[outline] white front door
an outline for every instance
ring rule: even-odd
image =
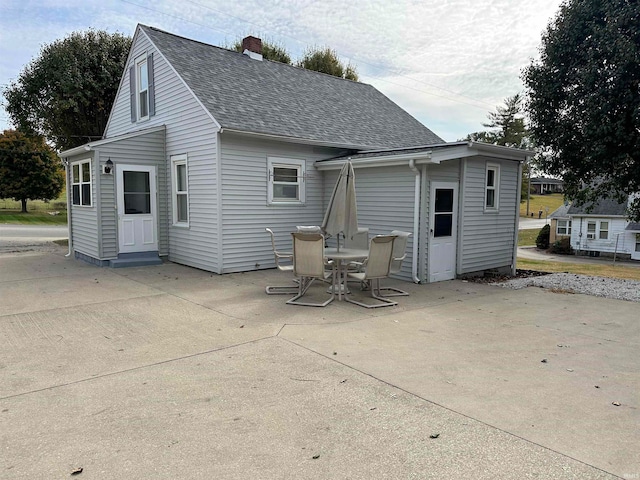
[[[119,248],[119,253],[124,253],[154,251],[158,251],[157,234],[156,176],[156,170],[154,166],[125,165],[117,164],[116,169],[116,177]]]
[[[432,182],[430,200],[430,211],[428,261],[429,282],[435,282],[454,279],[456,274],[457,230],[457,212],[458,184],[451,182]]]

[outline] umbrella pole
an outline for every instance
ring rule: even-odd
[[[338,231],[337,236],[337,250],[339,253],[340,245],[340,234]]]

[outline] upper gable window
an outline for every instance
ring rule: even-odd
[[[139,120],[148,118],[149,114],[149,101],[148,94],[149,96],[148,87],[149,86],[148,79],[148,65],[146,57],[144,57],[136,64],[137,82],[138,115]]]
[[[498,200],[499,198],[499,176],[500,172],[499,165],[488,163],[486,167],[485,188],[485,211],[497,211],[499,204]]]
[[[135,63],[129,68],[130,83],[131,121],[134,122],[146,120],[150,117],[155,115],[155,95],[153,54],[144,54],[136,58]]]
[[[304,183],[305,171],[305,161],[301,160],[270,157],[268,159],[268,204],[303,204],[305,201],[305,187]]]

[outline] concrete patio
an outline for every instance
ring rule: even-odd
[[[370,478],[579,479],[640,478],[640,323],[637,303],[529,289],[514,291],[456,280],[430,285],[401,284],[412,296],[399,298],[399,306],[370,311],[354,305],[337,301],[323,309],[285,306],[286,296],[265,296],[265,285],[286,283],[286,275],[273,270],[220,276],[169,263],[160,266],[116,270],[99,268],[64,258],[65,248],[0,255],[0,478],[65,478],[81,467],[79,478],[262,478]]]

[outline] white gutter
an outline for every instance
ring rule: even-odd
[[[69,163],[67,158],[63,159],[63,163],[65,167],[65,185],[67,201],[67,215],[68,237],[68,252],[64,257],[70,257],[72,253],[72,245],[71,224],[72,220],[71,211],[71,196],[69,190]]]
[[[516,200],[515,217],[514,247],[513,256],[512,268],[511,275],[514,276],[516,275],[517,265],[518,236],[519,230],[519,217],[520,203],[522,184],[522,180],[523,164],[521,161],[518,165],[518,183]]]
[[[415,159],[409,159],[409,168],[415,173],[414,196],[414,222],[412,262],[412,278],[414,283],[419,284],[420,280],[417,273],[418,269],[418,247],[419,217],[420,195],[421,174],[420,170],[415,167]]]

